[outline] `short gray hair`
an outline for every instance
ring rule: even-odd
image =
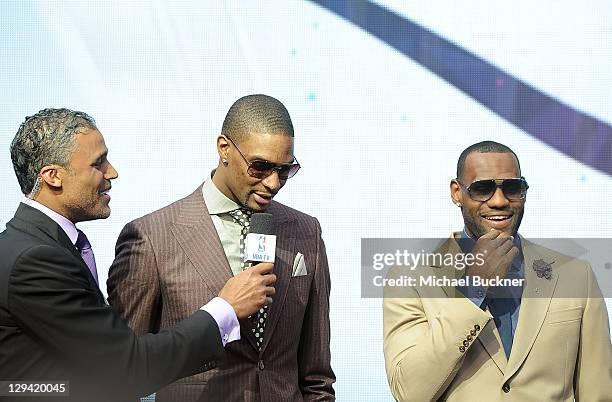
[[[14,170],[22,192],[29,198],[33,198],[40,190],[41,180],[39,173],[42,167],[55,164],[67,168],[69,167],[70,158],[75,147],[76,134],[88,129],[97,129],[94,118],[85,113],[63,108],[61,109],[45,109],[32,116],[26,117],[16,134],[10,146],[10,152]]]

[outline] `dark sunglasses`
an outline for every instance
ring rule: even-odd
[[[491,199],[496,191],[500,187],[504,195],[509,201],[519,201],[525,199],[527,191],[529,187],[527,182],[523,176],[519,178],[493,179],[477,180],[466,186],[457,178],[457,182],[463,186],[468,192],[471,199],[481,202],[485,202]],[[501,183],[497,183],[501,180]]]
[[[287,180],[295,175],[301,167],[296,158],[294,157],[296,163],[288,164],[277,164],[267,161],[256,160],[251,162],[250,163],[231,138],[226,137],[238,151],[241,156],[248,165],[247,172],[251,177],[259,179],[264,179],[269,176],[275,171],[279,174],[278,175],[281,180]]]

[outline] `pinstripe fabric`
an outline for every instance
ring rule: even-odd
[[[277,253],[274,271],[277,276],[276,294],[268,316],[265,341],[258,352],[249,320],[241,322],[241,340],[226,345],[226,361],[218,369],[180,380],[157,392],[156,400],[160,402],[219,401],[334,401],[333,384],[335,377],[330,366],[329,336],[329,300],[330,282],[326,255],[318,221],[314,218],[273,201],[267,211],[273,214],[277,237]],[[117,242],[115,260],[110,270],[108,284],[109,300],[137,333],[156,332],[170,326],[192,313],[215,296],[232,274],[217,234],[204,203],[200,186],[193,194],[162,209],[131,222],[123,229]],[[291,272],[293,261],[297,252],[304,254],[308,275],[292,278]]]

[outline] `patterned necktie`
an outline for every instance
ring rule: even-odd
[[[78,235],[75,245],[77,249],[80,253],[84,261],[88,267],[97,284],[99,285],[97,271],[94,254],[90,243],[83,231],[77,229]]]
[[[245,244],[245,240],[250,228],[250,220],[252,212],[249,210],[243,208],[230,211],[229,213],[232,217],[241,227],[240,250],[241,270],[244,270],[248,268],[250,264],[244,262]],[[253,327],[252,330],[255,336],[258,348],[260,348],[263,341],[265,322],[267,318],[267,306],[264,306],[255,314],[250,317],[253,323]]]
[[[232,217],[236,223],[238,223],[241,227],[240,247],[240,251],[241,271],[245,270],[249,266],[244,262],[245,240],[246,237],[249,232],[250,226],[250,220],[252,213],[249,209],[237,209],[229,212]]]

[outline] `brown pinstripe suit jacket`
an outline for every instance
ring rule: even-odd
[[[275,272],[277,276],[276,295],[269,311],[265,339],[260,352],[257,348],[250,321],[241,321],[241,340],[227,344],[225,362],[217,369],[180,380],[157,392],[156,400],[180,402],[199,401],[331,401],[335,400],[332,386],[335,377],[330,365],[329,293],[330,283],[327,259],[318,221],[314,218],[273,201],[267,211],[273,214],[277,238]],[[191,314],[218,294],[232,273],[216,231],[205,204],[200,186],[194,193],[166,207],[127,224],[119,236],[116,247],[116,257],[110,269],[108,283],[109,300],[138,334],[163,330]],[[308,275],[296,277],[290,276],[296,252],[304,254]]]

